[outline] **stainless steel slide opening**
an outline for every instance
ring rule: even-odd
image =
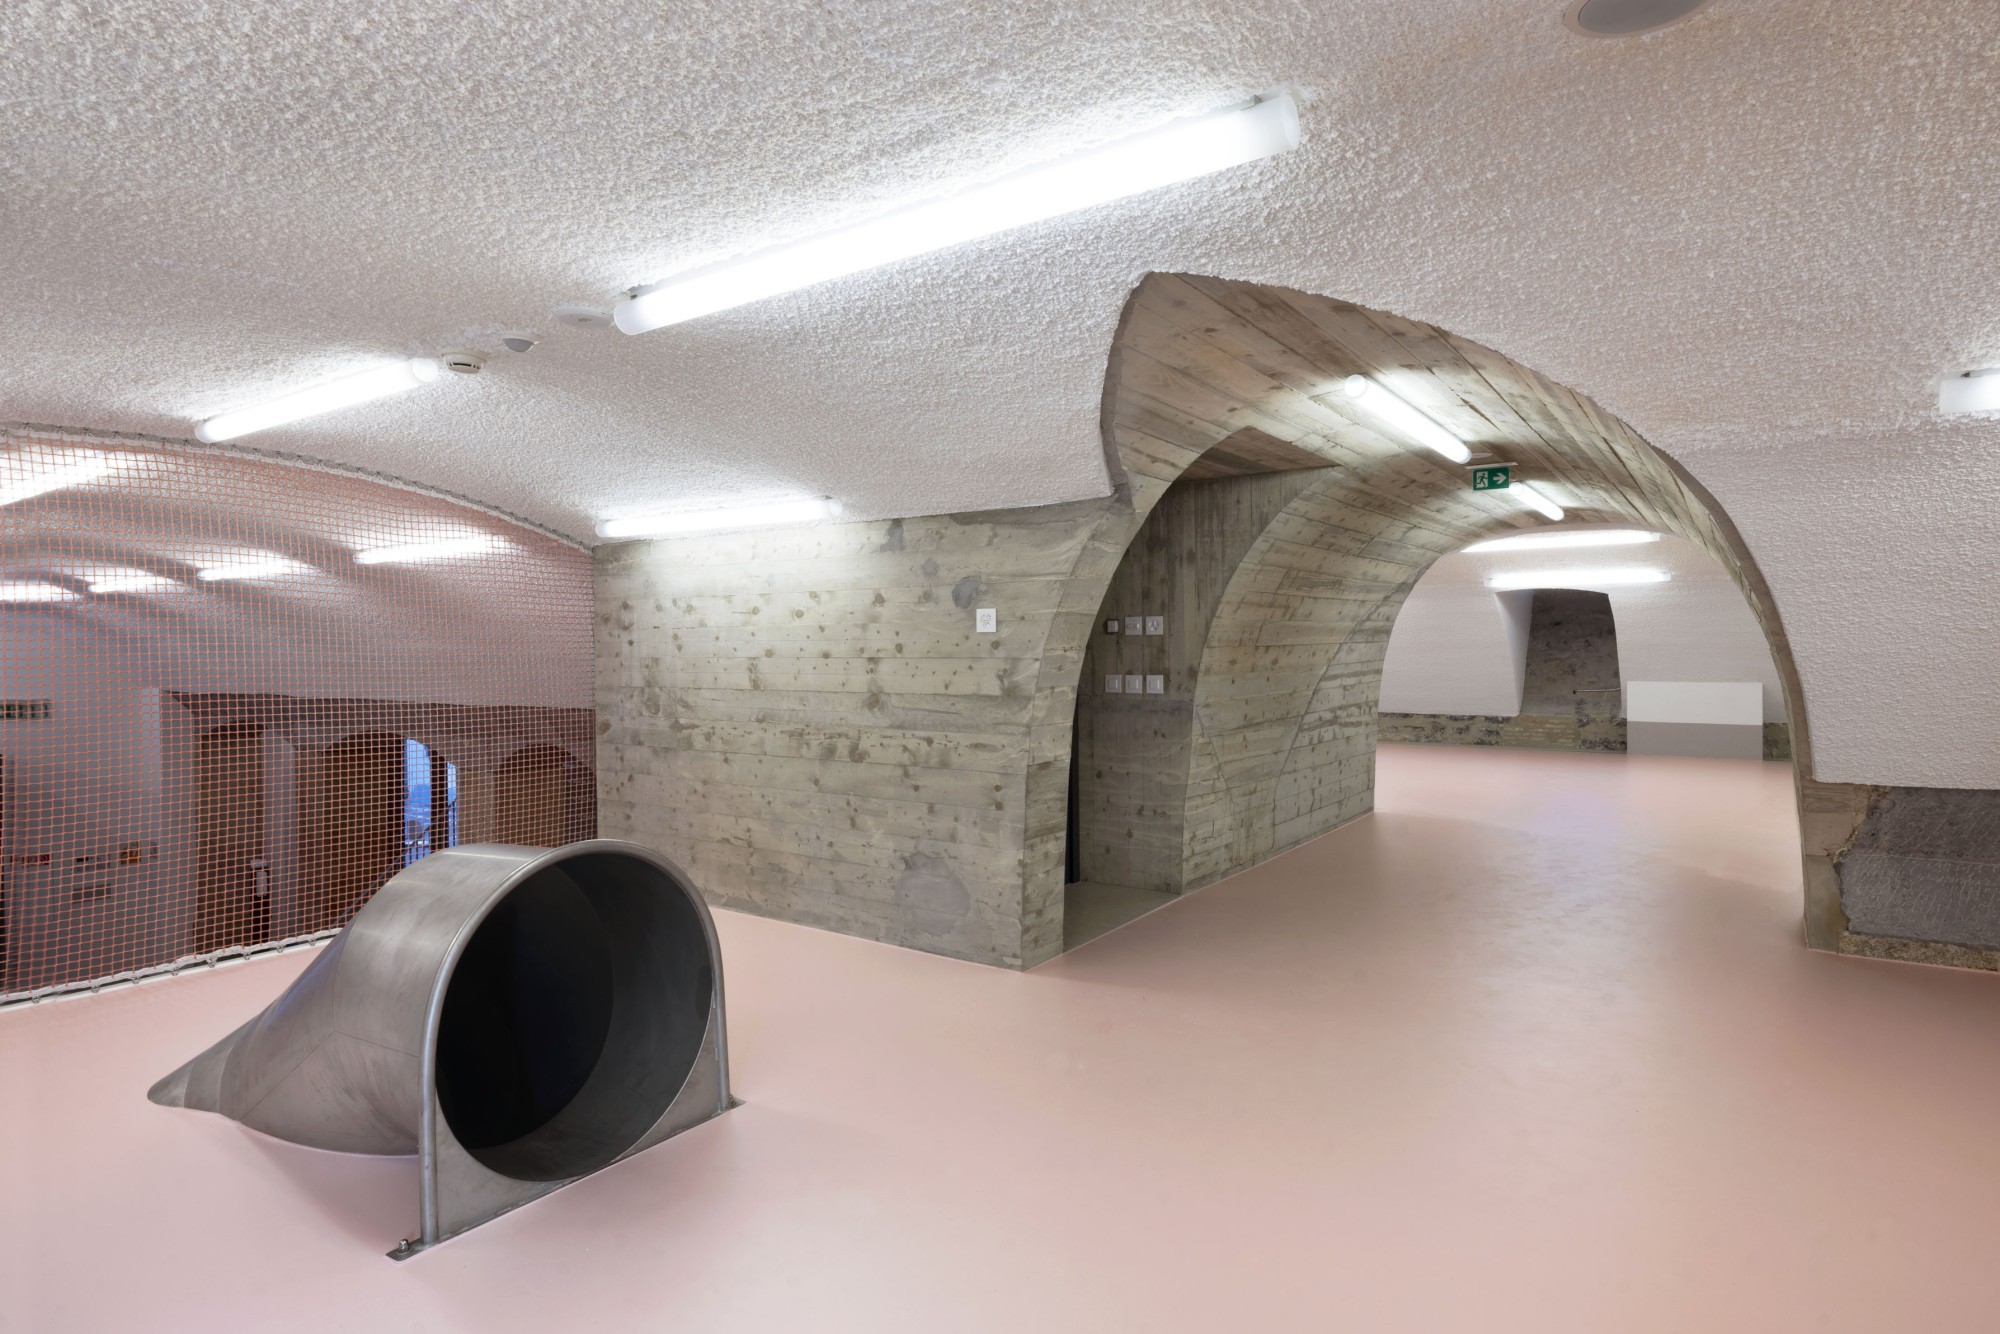
[[[710,916],[698,893],[670,861],[636,845],[591,840],[552,850],[475,844],[432,854],[392,878],[276,1003],[153,1087],[153,1101],[225,1114],[265,1133],[315,1147],[371,1154],[417,1154],[421,1180],[419,1233],[390,1254],[402,1258],[718,1115],[729,1106],[720,963]]]

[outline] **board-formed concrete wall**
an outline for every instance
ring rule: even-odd
[[[1316,455],[1330,466],[1271,515],[1220,584],[1186,714],[1186,800],[1157,809],[1134,801],[1135,836],[1182,848],[1184,884],[1205,884],[1370,809],[1377,695],[1390,626],[1412,585],[1445,552],[1538,522],[1515,502],[1469,489],[1463,469],[1408,447],[1336,392],[1346,374],[1369,374],[1556,493],[1582,520],[1636,524],[1681,535],[1710,553],[1737,583],[1765,630],[1787,687],[1801,755],[1809,758],[1803,703],[1775,605],[1727,516],[1677,467],[1591,403],[1494,352],[1431,327],[1325,298],[1208,278],[1153,275],[1136,290],[1111,353],[1105,400],[1106,457],[1115,490],[1106,500],[1029,510],[617,544],[598,551],[600,821],[604,833],[647,841],[684,863],[716,902],[985,962],[1028,967],[1059,951],[1070,739],[1079,677],[1104,598],[1133,538],[1176,478],[1209,449],[1248,428]],[[998,633],[974,632],[977,608],[998,609]]]
[[[620,544],[598,551],[600,828],[606,836],[638,839],[677,859],[715,903],[959,957],[1020,967],[1059,949],[1061,923],[1029,917],[1022,892],[1030,846],[1029,771],[1038,764],[1066,763],[1075,666],[1050,650],[1057,623],[1094,617],[1103,584],[1085,593],[1073,579],[1111,509],[1110,503]],[[975,609],[998,608],[997,633],[975,632]],[[1063,810],[1033,814],[1061,823]]]
[[[1189,776],[1194,756],[1196,686],[1211,628],[1230,579],[1279,512],[1319,479],[1313,471],[1289,471],[1176,484],[1167,491],[1128,548],[1099,607],[1080,679],[1077,718],[1080,879],[1096,883],[1179,893],[1186,881]],[[1123,688],[1128,679],[1145,686],[1155,677],[1161,692],[1135,694]],[[1159,618],[1159,634],[1146,633],[1148,615]],[[1141,635],[1124,633],[1131,618],[1141,621]]]

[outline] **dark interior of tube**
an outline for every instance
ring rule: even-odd
[[[622,853],[582,854],[541,870],[512,889],[482,920],[452,973],[440,1019],[436,1073],[439,1102],[456,1140],[487,1168],[519,1180],[558,1181],[596,1170],[629,1149],[661,1118],[693,1068],[706,1029],[715,978],[702,918],[688,895],[662,870]]]

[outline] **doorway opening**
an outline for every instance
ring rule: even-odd
[[[406,807],[406,739],[400,736],[373,732],[345,737],[328,747],[318,760],[309,819],[312,832],[306,864],[309,930],[325,930],[344,925],[367,898],[405,864],[404,820]]]
[[[433,852],[458,845],[458,766],[416,739],[405,740],[404,769],[404,862],[405,866]]]
[[[193,947],[198,953],[265,939],[271,931],[270,881],[265,845],[263,730],[254,724],[237,722],[210,729],[200,737],[196,825],[196,896]]]

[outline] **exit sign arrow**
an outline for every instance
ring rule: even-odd
[[[1473,487],[1474,491],[1486,491],[1510,488],[1512,463],[1476,467],[1472,471]]]

